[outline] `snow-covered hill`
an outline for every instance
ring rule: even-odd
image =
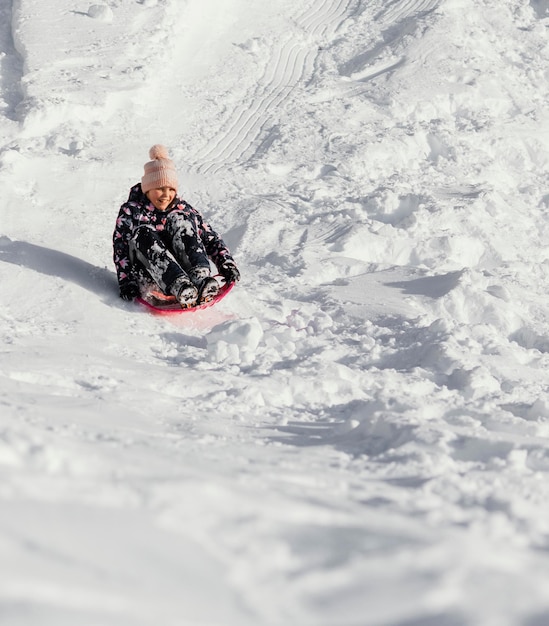
[[[317,626],[541,626],[549,622],[549,253],[549,73],[549,0],[274,0],[110,0],[97,4],[75,0],[0,0],[0,303],[0,622],[8,626]],[[155,317],[118,297],[110,244],[114,220],[130,186],[139,180],[153,143],[165,143],[179,169],[183,197],[199,209],[231,246],[244,279],[215,309],[169,319]]]

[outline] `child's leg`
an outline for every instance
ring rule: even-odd
[[[189,281],[189,277],[168,248],[157,231],[149,225],[142,225],[135,230],[130,243],[130,249],[133,257],[139,262],[154,281],[165,293],[171,293],[177,296],[173,291],[176,287],[179,292],[182,283]]]
[[[185,218],[185,216],[179,213],[171,213],[167,219],[166,229],[171,240],[174,256],[189,275],[195,284],[199,284],[211,274],[209,258],[204,247],[204,245],[197,232],[195,222]]]
[[[198,303],[207,302],[213,299],[220,289],[216,279],[212,278],[209,259],[203,243],[197,231],[195,222],[178,213],[172,213],[168,218],[166,228],[168,234],[171,238],[171,242],[175,258],[180,261],[198,292]]]

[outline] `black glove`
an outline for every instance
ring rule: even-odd
[[[228,285],[230,283],[237,283],[240,279],[240,273],[235,264],[231,263],[225,263],[219,270],[220,274],[222,275]]]
[[[130,301],[140,295],[139,287],[136,283],[132,282],[128,282],[120,285],[120,296],[123,300]]]

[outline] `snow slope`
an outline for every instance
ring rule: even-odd
[[[0,0],[0,183],[2,191],[0,238],[1,323],[0,396],[0,623],[12,626],[292,625],[299,626],[541,626],[549,621],[549,392],[548,236],[549,4],[546,0],[281,0],[110,0],[100,4],[73,0]],[[165,143],[179,168],[184,197],[203,212],[232,248],[244,278],[217,307],[189,316],[157,318],[118,298],[110,238],[119,206],[141,174],[151,144]]]

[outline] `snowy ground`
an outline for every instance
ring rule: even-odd
[[[1,333],[0,386],[0,623],[4,626],[544,626],[549,623],[549,247],[549,0],[109,0],[107,5],[75,0],[0,0],[0,229]],[[200,209],[231,246],[244,278],[218,307],[193,315],[159,319],[118,298],[110,239],[119,206],[140,176],[151,144],[165,143],[179,168],[183,197]]]

